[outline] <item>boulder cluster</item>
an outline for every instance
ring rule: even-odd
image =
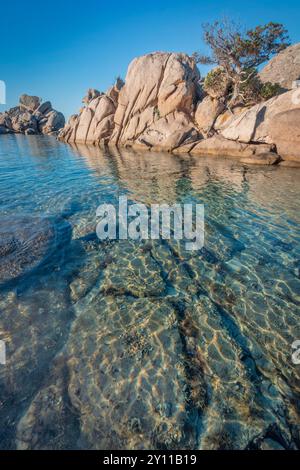
[[[291,166],[300,166],[300,88],[292,89],[298,85],[296,81],[300,76],[300,43],[290,47],[269,62],[260,74],[262,81],[279,83],[282,88],[281,94],[254,106],[238,107],[230,110],[225,107],[222,97],[215,95],[214,91],[203,90],[200,74],[192,58],[182,53],[166,53],[158,52],[135,58],[129,66],[124,84],[120,79],[105,94],[91,88],[83,101],[85,105],[77,115],[73,115],[59,134],[59,140],[70,142],[131,147],[135,149],[164,150],[176,153],[240,157],[245,163],[280,164]]]
[[[65,126],[65,119],[63,114],[53,109],[50,101],[41,102],[41,99],[36,96],[31,96],[24,94],[19,98],[19,105],[8,110],[0,114],[0,134],[16,133],[20,133],[28,135],[41,134],[56,135],[59,130]]]

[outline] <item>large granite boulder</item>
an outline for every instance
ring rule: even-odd
[[[69,142],[107,144],[146,148],[171,150],[187,142],[192,142],[199,138],[199,133],[193,121],[194,110],[200,94],[199,82],[200,74],[193,60],[188,56],[184,54],[167,53],[157,52],[134,59],[128,69],[125,84],[119,78],[113,87],[103,94],[93,89],[88,90],[87,96],[83,100],[85,106],[78,115],[73,115],[59,135],[60,139]]]
[[[285,160],[295,160],[300,162],[300,106],[299,108],[276,114],[271,120],[270,127],[270,137],[276,144],[279,155],[283,156]]]
[[[7,112],[3,112],[5,113],[0,113],[0,128],[3,128],[5,131],[5,132],[2,133],[6,133],[6,131],[7,130],[10,128],[11,128],[11,118]]]
[[[192,119],[199,91],[198,84],[200,77],[199,72],[193,60],[185,54],[156,52],[134,59],[128,69],[125,84],[119,95],[118,104],[114,120],[115,126],[111,141],[113,143],[122,145],[143,144],[145,139],[152,147],[169,148],[169,140],[170,132],[163,130],[168,122],[172,123],[173,129],[172,134],[176,133],[179,140],[172,138],[172,147],[178,146],[185,134],[189,137],[193,127]],[[174,119],[174,112],[178,113],[179,120]],[[159,137],[155,140],[155,133]],[[187,133],[187,121],[189,129]],[[176,120],[177,126],[174,130]],[[166,119],[161,121],[162,117]]]
[[[198,105],[196,109],[195,116],[195,120],[199,129],[205,134],[208,134],[212,129],[217,118],[224,110],[225,104],[218,100],[219,99],[214,99],[207,95]]]
[[[58,130],[64,127],[65,121],[64,115],[62,113],[52,109],[48,111],[44,118],[40,119],[39,124],[39,129],[42,134],[53,134],[57,133]]]
[[[88,143],[107,143],[107,142],[111,135],[114,127],[114,116],[117,104],[117,100],[122,84],[121,80],[117,80],[114,86],[108,90],[105,94],[101,93],[94,89],[89,89],[86,96],[82,99],[86,105],[80,112],[78,115],[72,115],[67,124],[61,131],[59,134],[59,139],[67,142]]]
[[[200,139],[200,135],[191,122],[189,118],[185,113],[176,111],[161,118],[149,125],[146,129],[135,141],[132,145],[133,148],[155,149],[156,151],[163,150],[172,151],[182,145],[190,144],[195,142]]]
[[[37,116],[41,114],[45,114],[51,111],[52,110],[52,106],[50,101],[46,101],[46,102],[41,103],[37,109],[35,111],[35,115]]]
[[[50,100],[42,103],[39,97],[23,94],[19,100],[19,105],[3,113],[0,113],[0,134],[14,133],[33,134],[41,134],[56,135],[59,130],[65,125],[65,119],[63,114],[53,109]]]
[[[229,140],[217,134],[212,137],[207,139],[203,139],[191,148],[190,153],[194,155],[201,155],[205,156],[209,155],[216,156],[243,157],[249,157],[256,156],[262,153],[266,153],[271,152],[273,146],[269,145],[256,145],[252,144],[250,145],[242,143],[237,141]]]
[[[225,122],[223,129],[221,126],[221,135],[227,139],[244,143],[260,143],[275,144],[280,155],[286,160],[300,159],[299,134],[297,130],[300,126],[300,105],[299,100],[294,97],[298,90],[292,90],[276,97],[247,109]],[[288,145],[282,143],[288,141]],[[288,128],[292,125],[291,129]]]
[[[20,106],[28,109],[31,111],[33,111],[38,108],[41,102],[41,100],[40,98],[36,96],[32,96],[25,94],[24,94],[20,96],[19,100]]]
[[[35,132],[37,129],[37,121],[34,115],[28,110],[24,109],[21,106],[18,114],[14,115],[11,119],[11,128],[14,132],[19,133],[25,133],[30,129],[31,129]]]
[[[283,89],[291,89],[294,80],[300,79],[300,43],[296,44],[291,46],[284,50],[273,58],[262,70],[259,75],[261,80],[264,82],[279,83]]]

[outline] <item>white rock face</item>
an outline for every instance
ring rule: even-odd
[[[278,154],[286,160],[293,160],[300,161],[300,108],[299,91],[293,90],[252,107],[242,112],[225,123],[221,131],[221,135],[227,139],[244,143],[266,143],[276,145]]]
[[[146,129],[137,139],[135,144],[133,144],[134,147],[143,146],[150,148],[154,148],[157,150],[173,150],[181,145],[185,145],[189,143],[197,141],[199,138],[199,134],[192,124],[188,116],[185,113],[176,111],[168,114],[165,117],[161,118],[149,125]]]
[[[276,114],[272,119],[270,125],[270,135],[276,144],[278,154],[282,156],[286,160],[296,161],[296,162],[300,163],[300,106],[299,108]]]
[[[300,43],[298,43],[289,47],[280,53],[271,60],[263,69],[259,74],[262,81],[265,82],[279,83],[283,88],[288,89],[292,89],[293,81],[300,79]]]
[[[61,131],[58,138],[67,142],[90,143],[107,143],[112,133],[114,126],[114,116],[117,104],[117,100],[122,83],[119,79],[114,86],[105,94],[93,89],[89,89],[86,97],[84,97],[83,102],[87,105],[80,111],[79,115],[72,115],[67,124]]]
[[[266,144],[260,145],[250,145],[244,144],[239,142],[226,139],[220,135],[216,135],[210,138],[202,140],[194,146],[192,148],[190,151],[191,154],[196,155],[200,155],[205,156],[209,155],[216,156],[243,157],[249,157],[263,153],[267,153],[271,151],[271,146]]]
[[[213,126],[217,117],[224,111],[224,104],[217,99],[214,99],[207,95],[198,105],[195,114],[195,120],[199,129],[205,133],[205,134],[209,132]]]
[[[178,146],[185,135],[195,134],[192,118],[197,100],[198,84],[200,77],[199,72],[193,60],[185,54],[165,53],[158,52],[134,59],[129,67],[124,86],[119,94],[118,105],[114,120],[115,126],[111,142],[123,145],[142,144],[146,142],[147,146],[155,147],[156,146],[169,148],[170,144],[174,147]],[[168,125],[172,126],[167,129]]]
[[[294,95],[295,91],[290,91],[247,109],[231,119],[224,124],[224,127],[221,131],[222,136],[231,140],[237,140],[244,143],[255,142],[276,143],[271,136],[271,132],[272,120],[275,115],[279,113],[286,112],[293,109],[300,109],[300,104],[296,100]]]
[[[199,86],[200,74],[193,60],[187,54],[157,52],[134,59],[128,69],[125,84],[119,79],[115,85],[104,94],[92,89],[88,90],[87,96],[82,100],[86,105],[79,114],[71,117],[68,123],[59,135],[60,139],[69,142],[119,145],[158,149],[172,150],[182,144],[192,142],[199,138],[199,133],[194,122],[194,113],[200,90]]]

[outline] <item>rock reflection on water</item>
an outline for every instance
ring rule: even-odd
[[[0,447],[26,449],[85,448],[100,449],[211,449],[300,448],[300,368],[291,361],[293,340],[300,339],[299,310],[300,292],[299,269],[299,214],[300,172],[286,168],[246,168],[234,160],[147,153],[82,146],[66,146],[51,138],[2,136],[0,151],[1,227],[0,232],[0,337],[7,345],[7,365],[0,367]],[[198,202],[206,205],[205,247],[201,251],[187,252],[184,244],[173,240],[99,242],[95,235],[95,210],[101,202],[116,202],[120,194],[126,194],[131,201],[150,203]],[[34,223],[39,219],[41,236],[35,237]]]

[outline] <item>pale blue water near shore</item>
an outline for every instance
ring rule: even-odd
[[[300,337],[299,309],[300,295],[299,201],[300,191],[300,170],[275,167],[245,167],[235,160],[113,150],[105,151],[92,147],[65,145],[50,137],[1,136],[0,147],[0,339],[6,344],[6,365],[0,365],[0,448],[39,449],[81,448],[104,449],[187,449],[300,448],[300,366],[292,362],[292,343]],[[195,202],[205,204],[205,246],[201,251],[187,252],[182,244],[171,240],[139,242],[128,241],[100,242],[95,235],[97,205],[106,202],[117,203],[119,195],[127,195],[129,200],[148,204]]]

